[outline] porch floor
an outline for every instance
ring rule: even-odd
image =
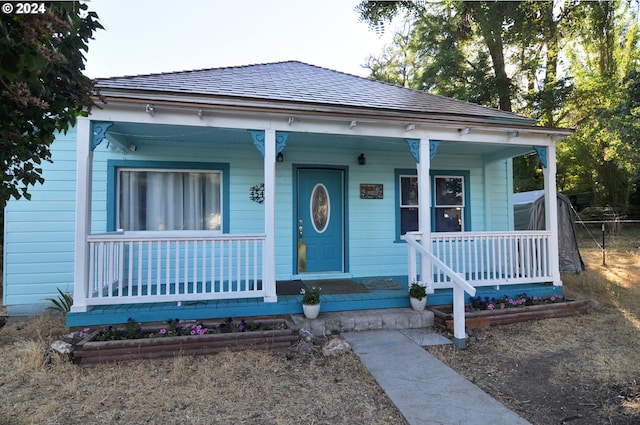
[[[278,295],[277,302],[267,303],[261,298],[232,299],[203,301],[184,301],[179,306],[177,302],[157,303],[107,305],[89,307],[85,313],[71,312],[66,315],[67,326],[74,327],[105,325],[114,325],[126,323],[130,318],[140,323],[165,321],[170,318],[184,320],[198,320],[224,318],[245,318],[269,316],[302,315],[301,294],[291,295]],[[383,280],[393,279],[398,285],[399,289],[370,289],[353,293],[322,293],[321,298],[321,313],[361,310],[409,308],[410,304],[407,293],[408,289],[407,276],[385,276],[376,279]],[[524,292],[537,296],[563,295],[562,287],[539,285],[506,285],[499,288],[491,287],[478,287],[477,296],[490,296],[514,295]],[[445,288],[427,296],[427,305],[443,305],[452,303],[452,290]],[[363,280],[372,278],[352,278],[361,285]],[[306,287],[315,285],[313,281],[304,281]]]

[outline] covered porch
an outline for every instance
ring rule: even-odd
[[[239,101],[224,91],[193,96],[158,85],[152,78],[138,77],[159,91],[136,92],[128,78],[101,81],[108,104],[77,122],[74,305],[68,319],[70,325],[140,316],[164,320],[167,315],[212,317],[294,314],[301,312],[300,294],[278,294],[278,281],[361,280],[376,277],[394,277],[400,289],[344,294],[323,294],[323,311],[408,307],[407,285],[415,281],[427,285],[430,304],[445,304],[465,297],[453,295],[462,287],[467,294],[491,290],[500,295],[528,286],[557,292],[561,285],[557,262],[557,219],[555,207],[547,210],[547,231],[525,232],[513,230],[511,158],[527,154],[538,155],[544,167],[545,199],[555,199],[555,140],[568,131],[536,127],[532,119],[406,90],[298,64],[286,64],[331,80],[381,91],[392,90],[395,101],[379,104],[339,97],[309,97],[304,105],[296,98],[272,98],[271,88],[259,99]],[[186,196],[176,199],[160,181],[191,178],[192,174],[205,175],[211,184],[197,193],[215,194],[211,209],[196,227],[168,226],[159,210],[186,201]],[[318,96],[339,86],[331,84],[318,91]],[[157,77],[176,83],[170,75]],[[320,239],[331,232],[328,243]],[[135,175],[154,174],[153,179]],[[280,90],[292,90],[286,83]]]

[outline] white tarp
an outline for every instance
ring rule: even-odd
[[[585,269],[579,250],[575,230],[573,216],[573,212],[570,201],[564,195],[557,193],[558,205],[558,226],[559,260],[560,272],[570,272],[579,273]],[[545,230],[546,226],[544,195],[544,190],[537,190],[528,192],[516,193],[513,195],[514,207],[514,226],[515,230]]]

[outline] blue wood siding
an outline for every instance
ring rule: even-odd
[[[32,196],[31,200],[10,200],[5,208],[3,281],[4,285],[3,301],[10,315],[31,314],[42,310],[48,303],[44,298],[57,295],[56,288],[71,291],[73,287],[75,214],[76,133],[74,128],[66,134],[58,134],[52,148],[53,163],[42,162],[44,184],[28,188]]]
[[[415,162],[406,146],[396,150],[368,148],[314,147],[300,143],[290,143],[284,151],[285,161],[276,166],[276,279],[290,279],[293,274],[295,223],[292,188],[294,165],[340,166],[346,169],[348,261],[348,270],[354,277],[407,275],[407,244],[397,241],[395,223],[397,214],[394,169],[416,169]],[[67,134],[58,136],[52,147],[54,164],[43,163],[45,184],[31,189],[32,200],[9,201],[5,212],[4,303],[15,311],[42,308],[46,303],[44,298],[56,295],[56,288],[71,290],[73,283],[75,196],[75,155],[76,131],[72,130]],[[264,206],[252,201],[249,196],[251,187],[264,182],[262,157],[247,133],[247,144],[225,144],[223,140],[213,140],[209,143],[184,143],[174,140],[163,140],[140,144],[136,152],[120,152],[104,141],[94,150],[91,231],[97,233],[108,232],[108,160],[137,161],[225,163],[229,165],[229,233],[264,233]],[[435,155],[431,169],[469,171],[471,226],[472,231],[511,229],[512,218],[510,214],[511,174],[510,160],[485,164],[480,156],[456,155]],[[384,185],[383,199],[360,199],[360,187],[363,183]],[[358,166],[357,158],[363,151],[367,157],[367,165]]]

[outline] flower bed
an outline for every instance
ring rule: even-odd
[[[73,363],[85,366],[111,362],[118,362],[142,359],[167,358],[179,355],[207,355],[225,351],[234,351],[250,349],[285,349],[296,343],[299,335],[292,324],[284,319],[274,319],[264,320],[258,323],[236,322],[230,319],[225,322],[215,323],[187,323],[178,325],[178,321],[170,321],[164,326],[141,326],[131,320],[126,327],[120,328],[109,327],[99,330],[85,329],[78,334],[84,338],[74,345],[73,354]]]
[[[467,328],[475,328],[514,323],[525,321],[568,316],[587,313],[590,305],[589,301],[579,300],[570,300],[563,297],[545,298],[529,298],[523,294],[512,299],[507,298],[495,299],[471,299],[471,303],[466,306],[465,317],[465,324]],[[452,305],[429,307],[434,313],[434,324],[442,329],[453,331],[454,326]]]

